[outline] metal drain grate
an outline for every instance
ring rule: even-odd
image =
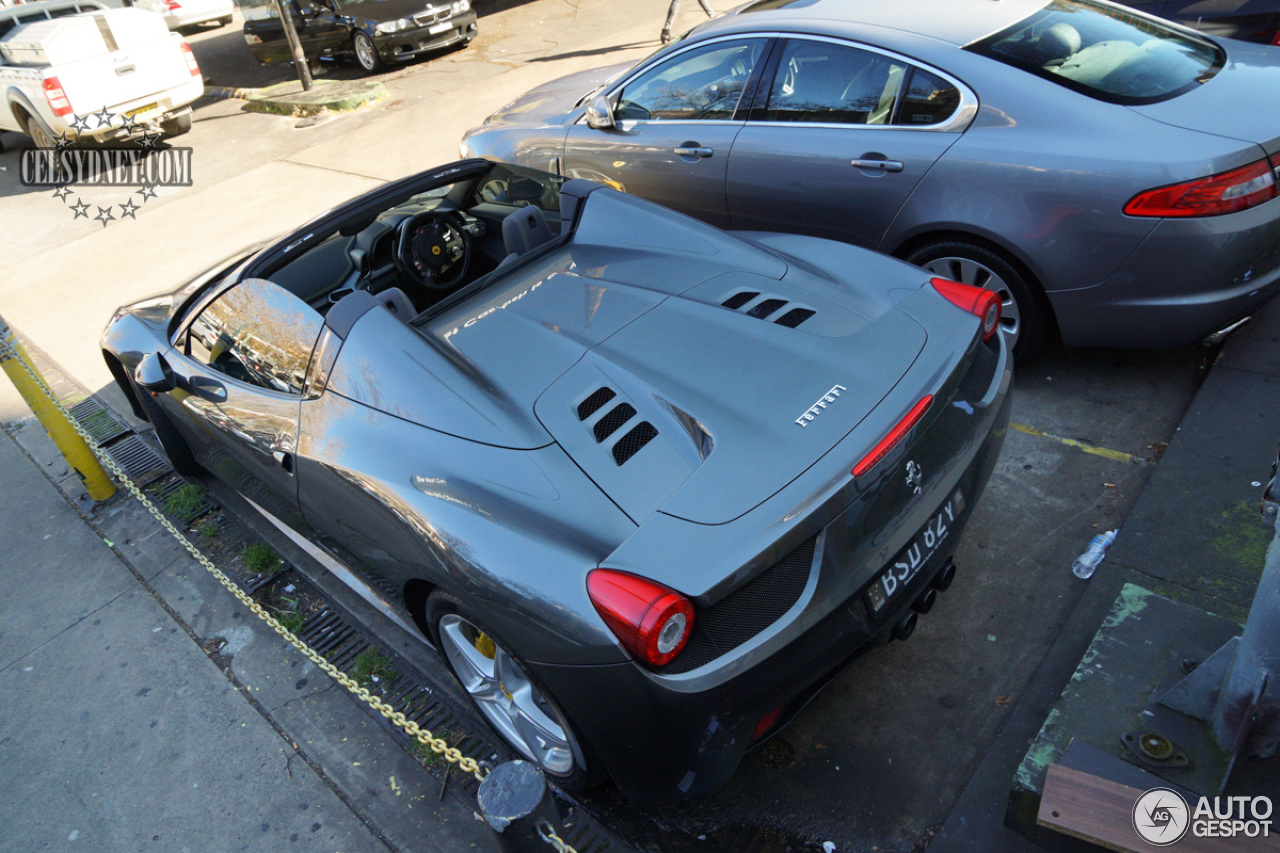
[[[93,395],[68,410],[70,415],[81,424],[99,445],[104,445],[129,432],[129,428],[119,422],[108,410],[103,402]]]
[[[171,469],[167,461],[145,444],[139,436],[132,435],[118,441],[106,451],[117,464],[124,468],[129,477],[140,485],[145,485],[170,472]]]

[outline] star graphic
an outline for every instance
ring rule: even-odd
[[[155,198],[157,195],[155,191],[155,184],[147,184],[135,192],[143,196],[143,203],[150,198]]]
[[[67,203],[67,199],[71,194],[71,190],[65,185],[61,185],[52,193],[57,199],[65,204]]]
[[[104,106],[100,112],[92,114],[98,121],[98,127],[109,127],[111,124],[115,114],[111,112]]]
[[[87,115],[77,115],[72,118],[71,123],[72,127],[79,133],[83,134],[89,132],[89,121],[90,117]]]
[[[110,207],[104,208],[100,206],[98,208],[98,215],[92,218],[101,222],[105,228],[109,221],[113,221],[116,217],[111,212]]]
[[[156,150],[161,139],[161,135],[153,131],[148,129],[138,139],[139,144],[144,151]]]
[[[140,204],[136,204],[130,199],[119,205],[121,210],[121,217],[127,216],[136,221],[136,212],[141,206]]]
[[[131,135],[137,132],[141,127],[133,116],[125,115],[122,127],[126,134]]]
[[[65,130],[59,132],[55,140],[54,150],[60,154],[72,147],[72,140],[66,136]]]
[[[82,201],[81,199],[77,198],[77,203],[69,207],[75,213],[74,220],[82,217],[88,219],[88,211],[90,206]]]

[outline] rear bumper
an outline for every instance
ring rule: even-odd
[[[971,425],[975,439],[950,466],[929,457],[929,447],[912,447],[911,456],[935,476],[920,496],[897,510],[891,519],[876,515],[876,494],[903,487],[895,473],[826,524],[818,535],[806,593],[778,622],[736,651],[681,676],[667,677],[627,663],[585,667],[530,663],[534,676],[550,690],[621,790],[629,797],[645,799],[700,796],[726,781],[751,745],[760,718],[779,709],[782,721],[871,646],[888,641],[894,626],[950,560],[973,507],[991,475],[1004,440],[1011,406],[1007,350],[1003,347],[992,400]],[[966,506],[947,537],[903,590],[875,616],[865,598],[866,590],[958,488],[966,497]],[[934,429],[947,429],[954,424],[940,423]]]
[[[388,63],[402,62],[410,60],[421,54],[443,49],[458,43],[469,41],[478,33],[478,20],[476,12],[472,10],[449,20],[450,30],[432,34],[428,28],[403,31],[388,35],[375,35],[374,40],[375,47],[381,59]]]
[[[1252,209],[1219,217],[1162,220],[1117,273],[1095,287],[1048,294],[1058,320],[1064,342],[1068,347],[1123,346],[1142,348],[1167,348],[1192,344],[1261,308],[1280,291],[1280,198]]]

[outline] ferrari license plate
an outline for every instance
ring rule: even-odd
[[[452,24],[449,22],[443,22],[430,26],[428,30],[429,34],[435,35],[446,32],[452,28]]]
[[[953,526],[965,508],[965,499],[961,491],[957,489],[865,592],[866,598],[873,614],[878,614],[889,604],[896,601],[917,575],[949,538]]]

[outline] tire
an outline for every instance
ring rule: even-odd
[[[545,690],[533,680],[521,659],[483,627],[483,622],[472,615],[456,597],[437,590],[430,595],[425,606],[425,621],[446,664],[475,707],[494,730],[517,752],[540,767],[546,775],[566,790],[582,790],[598,783],[603,776],[594,769],[598,763],[573,731],[568,719]]]
[[[148,392],[134,384],[134,391],[148,420],[153,428],[164,452],[176,472],[184,476],[194,476],[202,473],[203,469],[196,460],[188,444]]]
[[[32,139],[38,149],[55,150],[57,143],[57,139],[50,128],[40,117],[20,112],[19,118],[25,117],[22,123],[28,136]],[[55,161],[57,173],[60,177],[66,177],[66,168],[60,155],[55,155]]]
[[[1052,330],[1051,311],[1037,283],[1026,273],[1000,253],[978,242],[960,239],[931,242],[914,249],[906,255],[905,260],[943,277],[997,292],[1002,302],[1001,332],[1012,351],[1015,360],[1021,362],[1037,351],[1045,342]]]
[[[357,31],[353,36],[352,45],[356,60],[362,69],[370,73],[378,72],[384,68],[385,64],[381,59],[372,40],[366,33]]]
[[[182,135],[189,132],[192,128],[193,124],[193,113],[189,110],[181,113],[162,123],[161,128],[163,134],[165,138],[170,138]]]

